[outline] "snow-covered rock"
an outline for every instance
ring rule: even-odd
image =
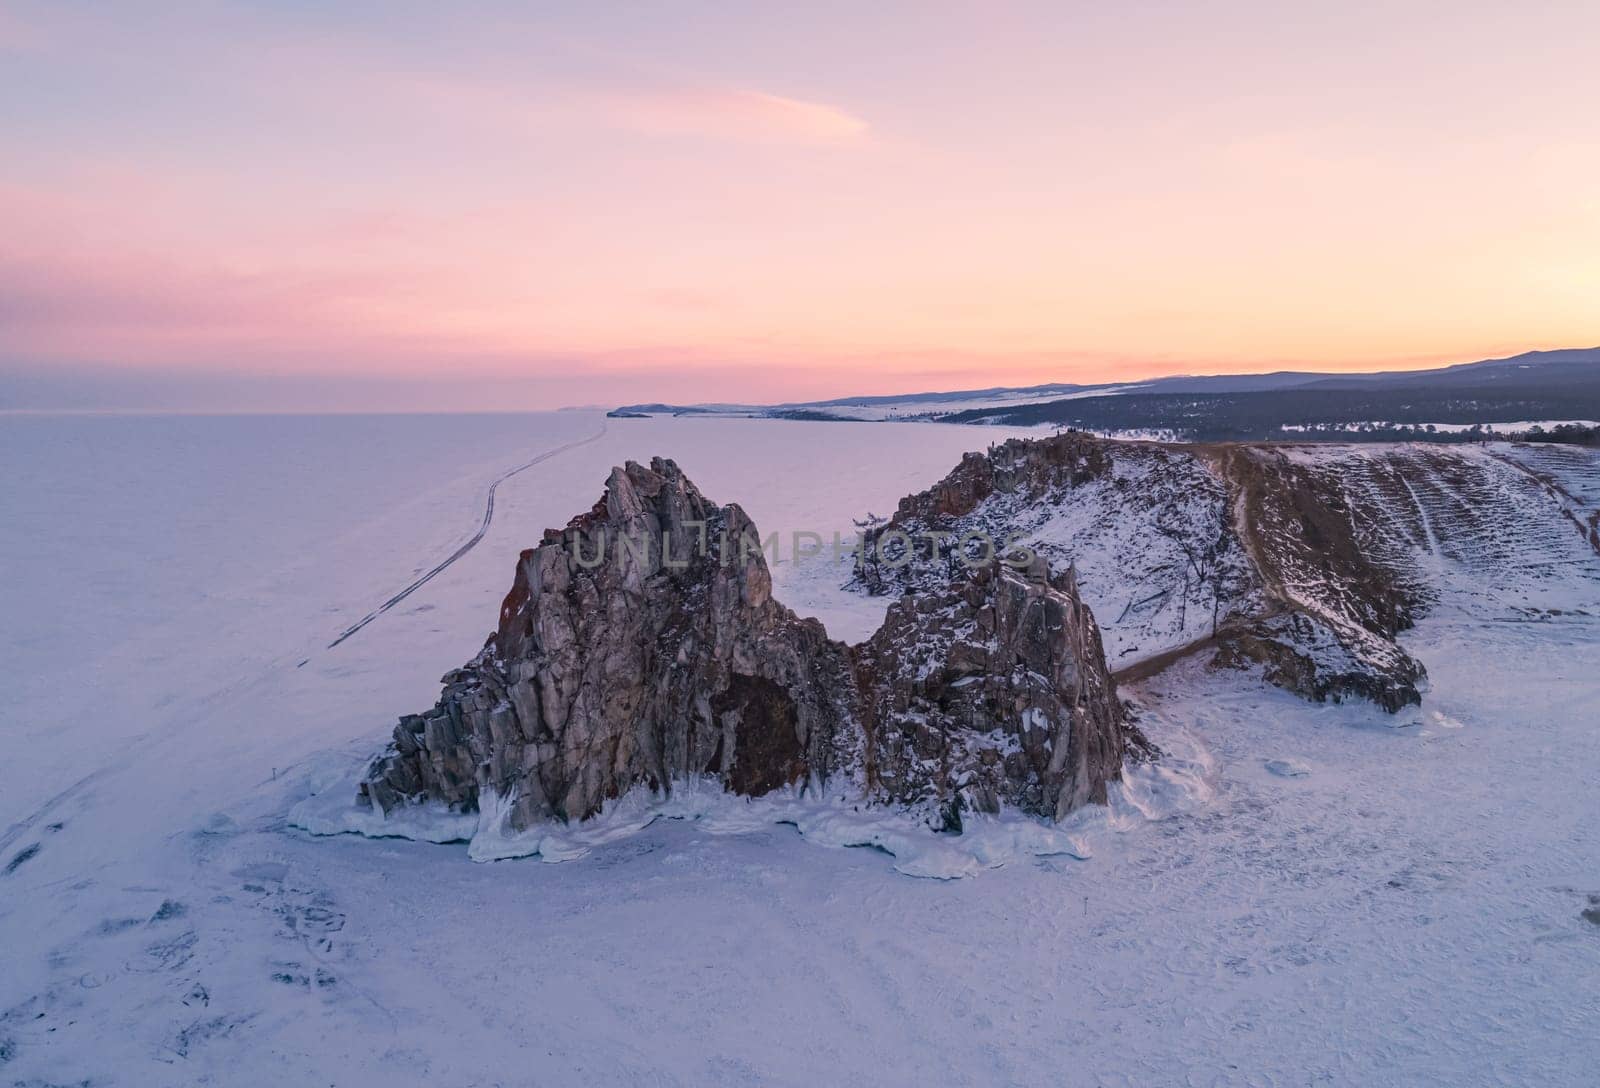
[[[1111,441],[1076,431],[1037,440],[1014,439],[969,456],[942,482],[902,501],[894,517],[879,528],[856,582],[866,592],[917,592],[941,577],[954,549],[977,537],[1014,550],[1024,549],[1074,571],[1084,599],[1101,619],[1109,659],[1118,671],[1137,677],[1192,652],[1214,649],[1218,665],[1261,664],[1269,680],[1315,701],[1367,698],[1392,711],[1419,701],[1425,670],[1396,643],[1394,635],[1411,624],[1414,601],[1395,571],[1370,557],[1357,540],[1348,506],[1326,476],[1265,447],[1179,447]],[[914,541],[904,563],[889,542]]]
[[[880,631],[856,650],[868,747],[868,780],[893,797],[926,802],[946,800],[945,827],[959,829],[961,808],[997,814],[1003,804],[1058,819],[1086,803],[1106,804],[1108,783],[1119,779],[1128,741],[1142,749],[1142,740],[1125,724],[1093,616],[1080,601],[1070,571],[1051,582],[1041,561],[1032,572],[1018,572],[992,562],[936,591],[903,597],[892,606]]]

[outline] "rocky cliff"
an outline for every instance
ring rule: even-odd
[[[1077,431],[1035,440],[1012,440],[968,456],[941,482],[904,500],[878,533],[855,582],[862,593],[922,592],[943,579],[950,553],[968,533],[1007,543],[1075,569],[1082,598],[1098,617],[1111,667],[1124,681],[1148,676],[1181,657],[1201,653],[1219,667],[1259,668],[1267,680],[1314,701],[1368,700],[1392,712],[1420,702],[1427,672],[1397,639],[1422,616],[1447,613],[1524,621],[1559,611],[1572,596],[1570,579],[1592,579],[1600,546],[1600,473],[1591,457],[1527,446],[1275,444],[1180,445],[1106,440]]]
[[[938,828],[955,830],[963,810],[996,811],[1003,803],[1056,820],[1082,804],[1105,801],[1108,782],[1120,776],[1127,730],[1094,621],[1069,574],[1053,577],[1043,560],[1022,571],[991,562],[896,602],[881,630],[860,648],[829,640],[820,622],[799,618],[772,598],[770,577],[755,529],[739,507],[707,501],[671,460],[615,469],[597,506],[521,555],[495,631],[471,663],[448,674],[435,707],[399,721],[390,750],[372,763],[360,799],[383,810],[426,799],[468,811],[491,800],[516,831],[546,820],[582,820],[633,788],[667,791],[684,779],[715,776],[727,791],[754,796],[785,787],[917,810]]]
[[[1217,665],[1260,665],[1269,680],[1315,701],[1366,698],[1392,711],[1419,702],[1425,671],[1394,639],[1410,623],[1419,601],[1415,586],[1371,551],[1336,480],[1269,448],[1177,446],[1111,441],[1074,431],[1038,440],[1012,440],[967,457],[947,478],[926,491],[902,500],[894,516],[880,528],[857,581],[864,591],[899,593],[917,590],[941,577],[942,557],[919,545],[908,562],[898,553],[907,538],[920,542],[941,533],[945,553],[970,534],[1014,544],[1017,549],[1076,567],[1082,592],[1105,626],[1108,657],[1117,670],[1137,678],[1191,652],[1212,651]]]

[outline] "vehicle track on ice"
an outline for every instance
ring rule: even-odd
[[[597,441],[607,433],[607,426],[602,419],[600,429],[592,435],[545,451],[528,461],[503,472],[490,482],[483,520],[474,535],[450,555],[342,633],[327,648],[333,649],[413,593],[465,555],[483,539],[492,523],[496,493],[499,485],[524,471],[547,461],[561,454]],[[82,777],[42,803],[0,832],[0,863],[18,840],[46,818],[82,794],[90,787],[113,772],[127,767],[137,755],[148,750],[153,733],[148,732],[128,740],[116,760]],[[173,733],[162,738],[171,741]],[[310,658],[298,662],[305,665]],[[0,870],[0,876],[10,875]]]
[[[473,536],[450,555],[344,631],[327,646],[329,650],[337,647],[441,573],[472,550],[485,536],[492,523],[497,489],[501,484],[524,471],[547,461],[561,454],[597,441],[607,433],[607,424],[603,419],[599,430],[586,438],[567,443],[544,452],[525,463],[504,472],[490,483],[482,522]]]

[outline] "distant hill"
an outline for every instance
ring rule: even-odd
[[[1058,384],[851,398],[773,405],[634,405],[616,409],[612,415],[706,414],[817,420],[935,420],[958,423],[1065,426],[1093,432],[1199,441],[1319,437],[1360,438],[1420,437],[1446,441],[1473,437],[1490,429],[1502,434],[1577,420],[1593,428],[1600,419],[1600,348],[1536,352],[1427,370],[1349,374],[1287,371],[1262,374],[1169,377],[1145,382],[1096,385]]]

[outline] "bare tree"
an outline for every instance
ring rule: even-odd
[[[1223,596],[1223,576],[1229,539],[1226,505],[1222,505],[1219,525],[1215,535],[1199,541],[1194,540],[1181,528],[1168,524],[1157,525],[1157,532],[1176,543],[1185,556],[1184,579],[1180,617],[1180,626],[1186,625],[1186,608],[1192,577],[1194,586],[1203,593],[1209,588],[1211,611],[1211,633],[1215,635],[1219,625],[1221,603]]]
[[[863,519],[853,520],[853,524],[857,531],[858,543],[855,575],[867,589],[870,596],[882,595],[886,590],[882,574],[878,540],[888,520],[869,511]]]

